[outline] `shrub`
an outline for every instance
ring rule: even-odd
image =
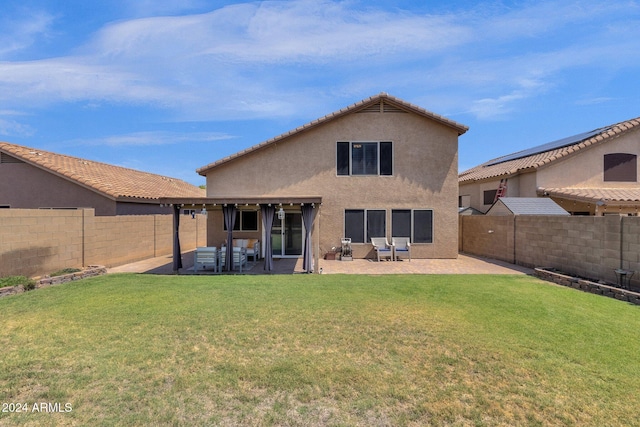
[[[0,278],[0,287],[13,286],[17,286],[22,285],[25,291],[34,290],[36,285],[35,281],[31,279],[24,276],[8,276],[10,277]]]

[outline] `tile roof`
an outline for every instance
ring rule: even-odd
[[[131,199],[142,199],[153,200],[163,197],[204,197],[206,192],[198,187],[178,179],[135,170],[94,161],[45,151],[4,142],[0,142],[0,152],[23,161],[113,199],[123,201]]]
[[[429,111],[423,108],[382,92],[329,114],[294,129],[277,136],[229,156],[204,166],[195,171],[201,175],[205,176],[208,171],[213,168],[260,149],[280,141],[291,136],[310,129],[330,121],[348,114],[369,108],[379,103],[381,112],[383,109],[388,108],[392,111],[408,111],[431,119],[453,128],[461,135],[467,131],[469,127]]]
[[[636,204],[640,203],[640,188],[538,188],[536,192],[540,195],[547,195],[553,197],[583,201],[589,201],[593,203],[600,201],[607,203],[623,204],[625,203]]]
[[[570,155],[593,145],[603,143],[631,130],[640,128],[640,117],[638,117],[593,131],[556,141],[556,147],[542,151],[531,149],[494,159],[460,173],[459,178],[459,183],[478,181],[500,177],[508,177],[529,170],[533,170]],[[538,147],[542,149],[555,144],[550,143]],[[563,141],[571,144],[562,146]],[[524,156],[517,156],[520,152]],[[508,159],[503,161],[500,159]]]
[[[540,198],[536,197],[532,198],[518,197],[503,197],[497,200],[492,207],[487,212],[487,216],[496,204],[503,204],[515,215],[568,215],[570,214],[550,198]]]

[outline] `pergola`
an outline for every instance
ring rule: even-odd
[[[242,206],[255,206],[260,208],[263,228],[265,236],[264,271],[273,271],[273,260],[270,235],[277,206],[300,206],[306,232],[304,237],[303,260],[303,268],[308,273],[317,272],[319,260],[318,224],[316,220],[322,201],[322,196],[291,196],[287,197],[275,196],[257,196],[255,197],[212,197],[190,198],[159,198],[160,204],[173,207],[173,270],[176,274],[182,266],[179,232],[181,209],[190,207],[209,210],[218,209],[222,210],[227,232],[226,259],[230,261],[225,265],[228,271],[233,270],[233,248],[231,244],[233,240],[233,232],[236,210]],[[315,247],[313,247],[312,236],[314,225],[316,230]]]

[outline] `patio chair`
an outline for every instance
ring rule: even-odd
[[[398,260],[399,255],[408,255],[409,261],[411,261],[411,251],[410,238],[404,237],[392,237],[392,244],[394,248],[395,254],[395,259]]]
[[[216,272],[218,271],[218,258],[219,253],[216,247],[197,247],[194,253],[194,265],[193,270],[196,274],[200,269],[204,270],[208,267],[213,267],[213,271]]]
[[[381,257],[389,257],[392,262],[394,259],[394,247],[388,243],[386,237],[381,237],[379,238],[371,238],[371,241],[377,254],[377,258],[379,263]]]
[[[247,253],[245,248],[241,247],[233,247],[233,268],[238,269],[241,273],[244,266],[245,268],[247,264]],[[226,266],[226,248],[224,245],[220,250],[220,271]]]
[[[260,240],[253,238],[251,239],[233,239],[233,247],[241,247],[245,249],[247,257],[252,257],[253,266],[260,257]]]

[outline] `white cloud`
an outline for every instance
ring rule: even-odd
[[[188,143],[221,141],[226,140],[233,139],[233,136],[221,133],[213,132],[197,132],[183,133],[155,131],[149,131],[147,132],[136,132],[128,134],[107,136],[102,138],[86,139],[71,141],[75,145],[114,146],[146,146],[176,144]]]
[[[482,6],[468,12],[434,15],[359,7],[356,2],[298,0],[253,2],[230,5],[204,14],[139,18],[113,23],[102,28],[68,56],[42,60],[0,63],[0,101],[12,108],[28,108],[62,102],[145,104],[172,111],[176,119],[202,120],[286,116],[302,112],[300,99],[322,102],[330,98],[349,98],[386,91],[393,93],[395,88],[418,91],[415,97],[451,92],[451,98],[461,100],[456,110],[470,110],[482,119],[507,113],[520,103],[558,84],[564,74],[580,67],[638,67],[640,63],[640,31],[633,21],[636,2],[533,2],[514,9]],[[158,12],[147,1],[143,13]]]
[[[45,12],[41,11],[24,10],[17,16],[4,15],[4,18],[0,17],[0,26],[2,30],[0,33],[0,58],[6,58],[31,46],[40,38],[46,37],[51,30],[51,26],[54,20],[53,16]]]
[[[15,117],[21,117],[27,115],[23,112],[15,110],[0,110],[0,135],[7,136],[13,136],[17,135],[23,137],[28,137],[35,134],[35,130],[30,126],[15,119]]]
[[[14,120],[10,120],[4,119],[0,117],[0,135],[7,136],[13,136],[18,135],[24,137],[31,136],[35,134],[35,130],[29,126]]]
[[[591,98],[581,99],[576,101],[576,105],[592,105],[608,103],[616,100],[612,97],[594,97],[596,98]]]

